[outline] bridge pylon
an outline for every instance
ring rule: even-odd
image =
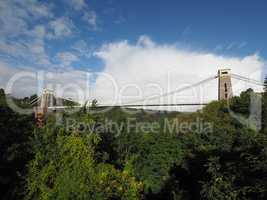
[[[231,80],[231,76],[230,69],[222,69],[218,70],[218,100],[227,100],[231,98],[232,98],[233,94]]]
[[[34,112],[35,110],[35,116],[36,122],[38,127],[42,127],[44,124],[46,113],[48,112],[48,108],[49,106],[53,106],[53,91],[48,89],[44,89],[40,98],[39,106],[35,107]]]

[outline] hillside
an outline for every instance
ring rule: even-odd
[[[43,199],[47,197],[54,199],[152,199],[265,199],[267,195],[267,162],[267,138],[264,126],[258,131],[244,125],[229,113],[229,108],[234,112],[247,116],[249,112],[249,100],[254,91],[249,90],[232,99],[230,107],[224,101],[211,103],[198,112],[187,114],[176,112],[156,112],[152,113],[145,110],[131,110],[127,113],[119,107],[104,113],[96,113],[97,108],[87,110],[85,109],[73,114],[63,114],[63,124],[56,125],[56,115],[50,114],[45,127],[40,129],[33,128],[33,116],[22,116],[15,113],[2,103],[0,107],[1,111],[1,164],[2,168],[0,177],[2,193],[6,199],[24,198],[24,194],[30,199]],[[266,119],[266,98],[264,94],[263,109],[263,124]],[[1,102],[4,97],[2,91]]]

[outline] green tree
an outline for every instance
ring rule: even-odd
[[[267,77],[266,75],[264,82],[264,91],[262,97],[262,132],[267,133]]]
[[[49,122],[44,129],[35,131],[34,138],[34,157],[29,166],[29,174],[27,180],[27,198],[30,199],[111,199],[125,199],[130,200],[139,199],[140,192],[142,184],[136,181],[134,177],[130,176],[131,173],[126,170],[121,171],[114,168],[111,164],[99,163],[95,160],[95,148],[101,139],[99,135],[91,132],[88,132],[82,135],[75,132],[66,132],[61,128],[54,128],[53,122]]]
[[[0,186],[1,198],[6,199],[19,199],[23,198],[23,192],[22,188],[23,176],[25,175],[27,162],[31,159],[30,142],[30,136],[33,129],[33,120],[32,116],[28,115],[20,115],[16,113],[7,106],[5,102],[5,94],[3,88],[0,91],[0,142],[0,181]]]

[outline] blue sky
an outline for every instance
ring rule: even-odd
[[[181,1],[177,0],[161,1],[125,1],[116,1],[110,6],[114,9],[112,14],[102,15],[103,25],[103,32],[99,33],[100,41],[104,41],[125,39],[133,41],[140,35],[144,34],[149,36],[155,41],[161,43],[180,43],[191,48],[201,49],[223,54],[227,54],[244,55],[258,51],[262,56],[266,57],[266,41],[267,27],[265,26],[267,15],[266,9],[267,5],[267,1],[219,1],[215,0],[203,1]],[[116,25],[112,23],[120,17],[121,16],[123,23]],[[99,13],[103,12],[103,6],[94,4]]]
[[[267,39],[266,41],[267,29],[266,23],[267,15],[267,2],[263,0],[253,1],[219,1],[215,0],[195,1],[160,0],[154,1],[150,0],[144,1],[139,0],[135,1],[115,0],[102,0],[40,1],[28,0],[23,2],[9,1],[14,3],[7,4],[5,1],[1,1],[2,6],[7,6],[10,11],[15,13],[17,10],[21,10],[28,6],[45,9],[47,13],[32,13],[37,18],[25,17],[24,19],[27,24],[26,30],[30,32],[34,27],[39,26],[45,29],[45,34],[51,34],[49,28],[49,23],[58,20],[58,24],[66,27],[58,31],[57,36],[52,37],[44,36],[43,47],[51,63],[56,64],[61,61],[56,59],[57,54],[64,52],[77,53],[72,47],[80,44],[85,52],[82,52],[79,57],[73,64],[74,67],[90,66],[91,70],[100,70],[103,66],[100,60],[91,55],[85,55],[93,52],[105,43],[123,40],[127,40],[131,43],[137,41],[140,35],[146,35],[159,44],[164,43],[174,44],[182,48],[213,52],[217,54],[232,56],[243,56],[257,52],[263,59],[267,58]],[[24,36],[28,34],[18,29],[18,33],[14,33],[15,37],[10,37],[9,32],[1,37],[6,43],[26,43],[36,36]],[[9,60],[10,58],[14,62],[18,59],[26,64],[42,68],[42,64],[38,65],[36,61],[32,61],[22,56],[13,56],[9,58],[10,54],[1,48],[0,54],[2,59]],[[19,26],[18,22],[10,20],[9,22],[8,16],[2,13],[1,21],[6,20],[9,26]],[[86,14],[88,19],[84,19]]]
[[[221,1],[217,0],[209,0],[197,1],[189,0],[185,1],[173,0],[148,0],[144,1],[138,0],[60,0],[56,1],[34,0],[0,0],[0,69],[2,81],[6,75],[19,69],[28,70],[45,70],[55,72],[70,71],[86,71],[115,73],[121,62],[126,64],[120,68],[122,72],[126,68],[132,72],[138,69],[138,65],[147,65],[151,64],[150,60],[155,51],[159,51],[167,57],[162,56],[160,63],[168,63],[168,52],[176,51],[175,58],[182,57],[169,65],[182,61],[176,68],[179,72],[190,66],[197,68],[196,63],[183,62],[183,56],[190,56],[197,53],[201,57],[201,61],[209,66],[227,64],[236,59],[244,69],[247,75],[261,68],[261,73],[265,73],[265,61],[267,57],[267,28],[266,24],[267,14],[267,2],[263,0],[252,1],[230,0]],[[216,62],[206,60],[207,55],[215,57]],[[141,58],[136,49],[147,52]],[[123,82],[121,77],[117,78]],[[180,52],[185,51],[186,55]],[[136,66],[131,65],[136,62]],[[209,73],[203,73],[204,76]]]

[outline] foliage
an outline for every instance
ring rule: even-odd
[[[1,150],[1,166],[11,171],[1,173],[1,187],[8,190],[4,193],[6,198],[13,199],[23,197],[16,192],[19,183],[24,185],[26,199],[140,199],[150,200],[161,199],[168,199],[172,200],[185,199],[267,199],[267,137],[266,133],[267,111],[267,96],[266,91],[262,94],[262,129],[258,130],[248,124],[244,124],[240,119],[245,119],[251,114],[249,109],[252,96],[260,96],[250,89],[241,93],[239,97],[233,97],[229,102],[223,101],[215,101],[210,103],[201,110],[194,113],[164,112],[148,112],[144,110],[130,109],[126,112],[121,108],[116,107],[104,113],[98,113],[102,108],[97,106],[97,100],[89,109],[85,107],[79,112],[71,114],[62,113],[62,122],[59,126],[56,120],[57,113],[51,113],[47,118],[45,127],[33,130],[32,125],[32,116],[20,116],[12,111],[6,106],[4,98],[0,99],[1,116],[0,121],[2,134],[0,138]],[[165,121],[192,124],[199,120],[212,125],[211,129],[197,129],[180,132],[175,129],[171,131],[163,128]],[[108,125],[102,126],[108,120],[121,125],[127,124],[129,119],[133,119],[136,124],[129,129],[123,125],[119,131],[115,129],[108,129]],[[153,123],[154,121],[161,125],[154,131],[142,129],[136,129],[139,123]],[[67,129],[68,119],[72,119],[77,125],[72,129]],[[24,174],[25,169],[29,170],[23,183],[17,172]],[[8,182],[3,182],[8,176]],[[0,90],[3,98],[4,93]],[[29,134],[31,139],[29,144]]]
[[[30,146],[29,141],[31,133],[33,129],[33,125],[32,116],[20,115],[16,113],[12,110],[6,105],[5,96],[4,90],[2,88],[0,91],[0,154],[0,179],[1,197],[4,199],[17,199],[22,198],[23,191],[21,189],[23,177],[25,174],[25,165],[31,158]]]
[[[65,132],[64,129],[60,128],[53,129],[49,124],[44,129],[35,131],[34,140],[34,147],[35,157],[29,166],[29,176],[27,181],[28,199],[113,199],[138,199],[140,190],[142,185],[138,182],[125,170],[121,171],[115,169],[111,164],[97,163],[95,159],[95,148],[100,140],[99,135],[97,134],[88,132],[81,135],[74,132]]]

